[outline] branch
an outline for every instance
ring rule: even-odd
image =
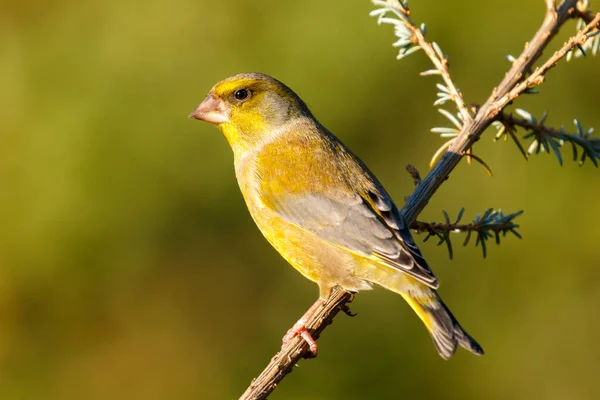
[[[494,103],[494,107],[502,109],[529,88],[540,85],[545,80],[544,75],[551,69],[556,66],[557,62],[566,55],[568,51],[576,47],[582,46],[588,40],[588,34],[600,21],[600,13],[598,13],[584,29],[578,31],[576,35],[572,37],[540,67],[538,68],[525,79],[515,86],[505,95]]]
[[[307,358],[310,353],[308,345],[304,339],[298,336],[292,340],[286,345],[274,357],[258,378],[254,379],[248,388],[240,398],[240,400],[259,400],[266,399],[269,394],[275,389],[277,385],[286,375],[290,373],[295,365],[299,362],[301,358]],[[317,308],[307,321],[306,327],[311,333],[314,339],[317,339],[323,330],[330,324],[339,311],[349,312],[347,306],[354,298],[354,294],[343,290],[336,286],[323,306]]]
[[[573,18],[578,18],[584,20],[586,24],[588,24],[592,22],[594,18],[595,14],[590,10],[589,11],[587,2],[579,1],[571,16]],[[599,24],[596,28],[600,29],[600,25]]]
[[[445,84],[451,99],[456,105],[463,123],[471,120],[472,118],[465,104],[460,91],[455,85],[449,74],[448,68],[448,61],[437,45],[435,50],[433,45],[425,39],[425,37],[421,30],[411,23],[408,27],[413,33],[414,37],[418,44],[424,51],[440,74]]]
[[[438,246],[445,243],[448,249],[450,259],[453,259],[453,249],[450,234],[464,232],[468,233],[462,245],[465,246],[469,243],[472,234],[476,234],[476,239],[475,246],[481,244],[484,259],[487,254],[487,240],[491,238],[495,239],[496,244],[500,244],[500,235],[505,236],[510,233],[521,239],[521,235],[517,230],[520,226],[514,222],[515,218],[521,215],[523,211],[505,215],[502,211],[498,210],[489,209],[482,215],[477,215],[471,223],[465,224],[459,224],[465,211],[462,207],[454,223],[450,222],[449,214],[443,211],[445,223],[434,222],[430,223],[419,221],[415,221],[409,227],[419,233],[428,233],[423,242],[434,236],[439,239]]]
[[[532,66],[539,58],[544,50],[563,24],[572,14],[575,9],[578,0],[564,0],[557,9],[554,9],[553,1],[547,1],[547,9],[545,18],[542,24],[530,42],[525,43],[525,48],[519,57],[513,63],[511,68],[503,80],[487,102],[490,103],[503,96],[507,93],[522,79],[526,72],[530,71]]]
[[[505,106],[530,85],[542,83],[544,73],[552,67],[565,52],[557,53],[551,59],[551,63],[537,70],[534,79],[527,80],[523,88],[517,87],[552,38],[572,13],[577,0],[566,0],[555,10],[551,1],[547,0],[548,8],[545,18],[539,30],[490,97],[473,118],[466,118],[458,136],[453,140],[446,153],[417,187],[400,212],[407,223],[411,224],[425,207],[434,194],[467,152]],[[241,398],[245,400],[261,400],[266,398],[276,386],[291,370],[300,359],[310,354],[308,344],[300,338],[295,338],[282,348],[259,377],[254,381]],[[315,337],[322,332],[340,310],[344,310],[347,303],[353,298],[353,294],[335,288],[324,307],[318,308],[314,314],[308,318],[307,329]],[[463,101],[458,90],[444,78],[446,66],[438,57],[437,62],[433,62],[436,68],[441,67],[444,73],[440,72],[462,115],[464,111],[456,100]],[[399,46],[405,46],[401,56],[422,48],[428,53],[426,44],[416,35],[417,47],[410,48],[410,43],[401,42]],[[396,4],[408,14],[408,10],[395,0],[382,1],[376,0],[376,4]],[[576,46],[582,36],[578,34],[575,40],[568,41]],[[585,32],[591,29],[589,24]],[[415,32],[409,28],[412,36]],[[598,15],[593,21],[598,22]]]
[[[600,156],[600,138],[594,138],[590,137],[593,131],[593,128],[584,131],[577,119],[574,120],[577,131],[576,133],[567,133],[564,127],[558,129],[546,126],[545,122],[547,114],[543,114],[542,118],[538,121],[529,113],[518,108],[516,112],[523,117],[517,117],[512,114],[503,112],[498,115],[497,120],[494,124],[499,124],[499,129],[496,138],[509,133],[525,157],[529,154],[536,153],[543,151],[550,153],[551,148],[555,154],[561,166],[563,161],[560,149],[567,142],[571,143],[573,151],[573,157],[575,161],[579,158],[577,148],[578,145],[582,150],[582,155],[580,161],[580,166],[589,158],[596,167],[598,167]],[[535,139],[530,146],[528,151],[526,152],[514,134],[516,131],[516,127],[520,127],[530,132],[525,138],[533,136]]]
[[[378,23],[388,23],[396,26],[396,34],[400,40],[393,45],[401,48],[399,58],[403,57],[419,49],[422,49],[434,65],[435,70],[431,70],[420,73],[423,76],[436,74],[441,76],[446,86],[438,85],[442,92],[438,95],[441,98],[436,103],[441,104],[448,99],[453,101],[459,111],[460,117],[463,122],[470,121],[472,118],[465,104],[460,91],[456,86],[450,76],[448,69],[448,62],[447,58],[436,43],[430,43],[425,37],[425,26],[423,23],[420,28],[414,24],[410,18],[410,11],[406,3],[401,3],[397,0],[373,0],[374,4],[383,7],[374,11],[369,15],[374,16],[378,16]],[[398,19],[384,17],[388,11],[393,12]]]

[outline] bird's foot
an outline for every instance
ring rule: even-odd
[[[341,306],[340,310],[346,314],[347,315],[351,317],[353,317],[357,315],[357,313],[353,313],[350,309],[350,307],[346,304],[345,304]]]
[[[304,341],[308,344],[312,357],[316,357],[318,352],[318,347],[316,342],[305,326],[306,321],[302,318],[296,322],[293,327],[289,329],[285,335],[282,340],[282,349],[291,341],[297,336],[301,336]]]

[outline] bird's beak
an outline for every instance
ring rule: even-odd
[[[193,118],[215,124],[225,123],[230,121],[229,116],[229,111],[224,102],[218,98],[210,94],[205,99],[189,116],[189,118]]]

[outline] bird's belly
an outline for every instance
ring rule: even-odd
[[[347,290],[356,291],[370,289],[371,285],[366,280],[361,278],[363,265],[361,257],[327,242],[313,234],[290,223],[274,213],[264,209],[252,215],[255,221],[265,237],[278,252],[295,268],[307,278],[319,284],[322,296],[326,296],[331,288],[338,285]]]

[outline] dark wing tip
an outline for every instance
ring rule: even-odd
[[[439,288],[439,281],[428,265],[415,242],[407,225],[397,207],[389,196],[381,186],[376,190],[371,190],[367,191],[368,199],[364,197],[362,198],[376,214],[380,217],[382,221],[393,233],[400,244],[401,249],[397,257],[391,258],[381,254],[387,261],[392,263],[411,276],[433,289]]]
[[[437,289],[439,286],[439,282],[437,278],[429,268],[422,257],[417,258],[414,253],[407,249],[401,238],[399,241],[401,245],[398,255],[394,257],[384,254],[376,252],[377,256],[391,266],[406,273],[415,279],[433,289]],[[418,261],[422,259],[422,264]]]
[[[455,335],[457,339],[459,344],[464,348],[477,355],[483,355],[485,354],[483,349],[476,340],[472,337],[466,332],[459,325],[455,327]]]

